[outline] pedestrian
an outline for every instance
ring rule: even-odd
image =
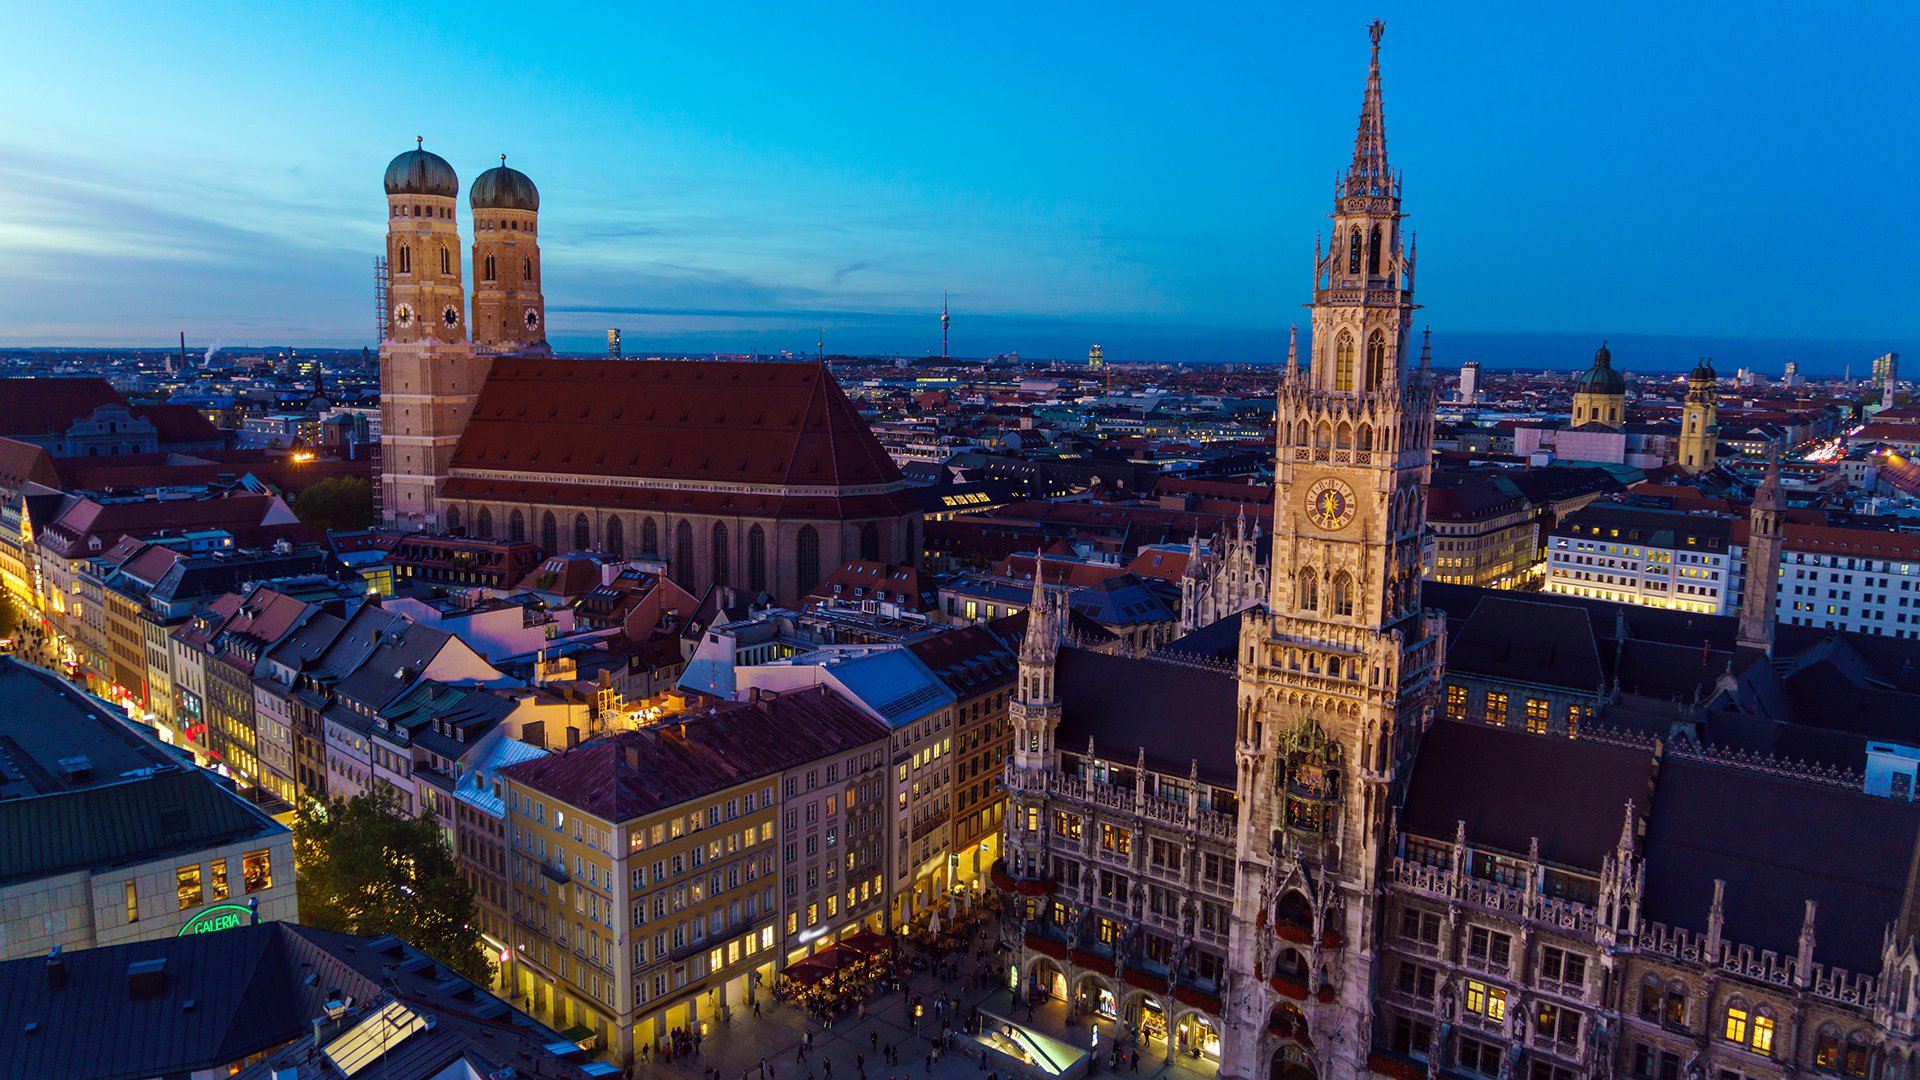
[[[1139,1053],[1137,1047],[1130,1052],[1130,1064],[1132,1072],[1138,1073],[1139,1069]]]
[[[804,1043],[796,1048],[796,1063],[802,1063],[805,1059],[806,1049]]]
[[[932,1068],[935,1060],[934,1051],[930,1049],[927,1054],[925,1060],[927,1071],[931,1074]]]
[[[831,1076],[831,1058],[823,1058],[823,1062],[822,1067],[824,1080],[830,1080]]]
[[[759,1002],[756,999],[752,1004],[753,1015],[757,1019],[761,1018],[761,1010]]]
[[[859,1072],[864,1073],[864,1055],[856,1054],[856,1067]]]
[[[878,1035],[877,1030],[870,1030],[870,1048],[877,1050],[878,1048]]]
[[[766,1080],[770,1075],[766,1059],[762,1057],[759,1063],[760,1075],[762,1080]]]

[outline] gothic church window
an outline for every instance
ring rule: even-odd
[[[398,252],[397,267],[397,272],[402,273],[411,273],[410,254],[410,246],[406,245],[401,245]]]
[[[530,257],[523,257],[523,267],[522,272],[523,282],[530,283],[533,279]]]
[[[673,559],[673,571],[683,583],[692,584],[695,560],[693,530],[690,522],[683,519],[675,528],[675,547]]]
[[[524,542],[526,538],[526,526],[524,516],[521,511],[516,509],[511,513],[509,521],[509,540],[513,542]]]
[[[1299,576],[1298,595],[1300,609],[1304,611],[1313,611],[1318,609],[1318,580],[1316,572],[1312,568],[1302,569]]]
[[[1346,571],[1341,571],[1332,578],[1332,614],[1342,617],[1351,617],[1354,611],[1353,582],[1351,576]]]
[[[591,548],[590,521],[584,513],[578,513],[575,518],[573,530],[573,549],[583,551]]]
[[[541,523],[540,542],[544,554],[551,555],[558,553],[558,542],[557,521],[552,511],[545,511],[542,516]]]
[[[803,593],[810,592],[820,579],[820,545],[818,532],[812,525],[805,525],[800,529],[796,539],[796,562],[799,590]]]
[[[879,561],[880,557],[879,529],[875,523],[868,523],[862,526],[860,533],[860,550],[862,559],[868,561]]]
[[[1350,233],[1348,268],[1348,274],[1358,274],[1361,269],[1362,238],[1360,228],[1354,227]]]
[[[492,517],[489,509],[484,507],[478,511],[475,523],[475,534],[481,538],[492,539],[493,535]]]
[[[763,591],[767,588],[766,569],[766,545],[764,529],[756,523],[750,528],[748,536],[748,588],[757,591]]]
[[[659,536],[659,530],[656,520],[650,517],[643,520],[641,553],[644,557],[657,559],[660,553]]]
[[[440,271],[442,275],[447,275],[451,274],[450,263],[450,256],[448,251],[444,246],[440,248],[440,262],[441,266]]]
[[[460,529],[462,520],[460,512],[457,507],[449,507],[447,511],[447,527],[450,533],[457,533]]]
[[[715,585],[730,585],[730,554],[729,531],[724,523],[715,523],[712,529],[710,540],[712,549],[712,580]]]
[[[1386,352],[1385,335],[1379,330],[1375,330],[1369,338],[1367,349],[1367,389],[1378,390],[1385,382]]]
[[[491,254],[486,256],[484,264],[484,280],[493,282],[496,278],[496,269],[495,256]]]
[[[1380,228],[1377,224],[1372,230],[1369,245],[1368,260],[1369,274],[1378,275],[1381,269],[1381,258],[1382,236]]]
[[[624,527],[622,519],[616,516],[609,518],[606,529],[606,547],[608,552],[617,557],[624,556]]]
[[[1371,426],[1367,424],[1361,424],[1357,430],[1356,448],[1362,451],[1370,451],[1373,447],[1373,434]]]
[[[1353,339],[1350,333],[1342,331],[1336,341],[1334,390],[1341,392],[1353,391],[1355,350]]]

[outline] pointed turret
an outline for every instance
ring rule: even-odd
[[[1298,360],[1297,325],[1292,325],[1289,330],[1289,343],[1284,376],[1284,381],[1291,382],[1297,378],[1299,369]]]
[[[1347,195],[1389,194],[1393,182],[1388,166],[1382,102],[1379,59],[1380,44],[1384,31],[1384,23],[1376,19],[1369,27],[1372,43],[1371,60],[1362,111],[1356,136],[1353,160],[1348,173],[1345,187]]]

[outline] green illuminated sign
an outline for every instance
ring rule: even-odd
[[[178,932],[177,936],[215,932],[235,928],[249,923],[252,913],[248,907],[234,904],[221,904],[209,908],[188,921]]]

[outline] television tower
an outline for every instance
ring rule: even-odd
[[[941,317],[942,337],[942,356],[943,362],[949,359],[949,350],[948,346],[950,322],[948,303],[948,291],[943,288],[943,305]]]

